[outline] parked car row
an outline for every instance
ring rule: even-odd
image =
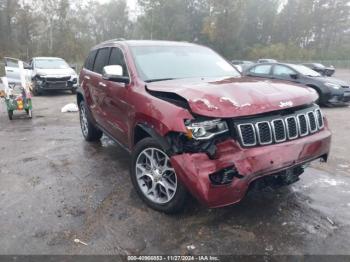
[[[315,63],[307,63],[302,65],[285,63],[280,63],[273,59],[259,59],[256,64],[250,61],[234,60],[231,62],[236,68],[239,71],[246,76],[280,80],[287,81],[297,84],[300,84],[314,89],[320,98],[316,102],[321,105],[348,105],[350,101],[350,85],[344,81],[331,77],[335,71],[335,67],[326,67],[321,64]]]

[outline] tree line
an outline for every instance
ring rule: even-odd
[[[314,59],[349,59],[350,49],[350,0],[137,0],[137,14],[131,14],[125,0],[115,0],[102,4],[94,0],[0,0],[0,57],[9,56],[27,59],[33,56],[60,56],[71,62],[82,62],[91,47],[102,41],[115,38],[172,40],[194,42],[210,46],[229,59],[256,59],[264,57],[286,60],[291,59],[309,60]]]

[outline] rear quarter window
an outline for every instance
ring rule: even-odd
[[[101,48],[103,49],[99,49],[96,56],[93,68],[93,71],[99,74],[102,74],[103,67],[108,64],[109,57],[110,53],[110,48]]]
[[[91,71],[93,70],[94,61],[96,56],[97,50],[94,50],[90,52],[85,62],[84,67],[85,68]]]
[[[256,66],[249,70],[252,73],[260,75],[266,75],[270,74],[271,68],[273,66],[269,65],[259,65],[261,66]]]

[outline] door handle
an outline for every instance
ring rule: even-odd
[[[88,80],[92,79],[88,76],[84,76],[84,79]]]
[[[14,70],[7,69],[6,71],[9,72],[14,72]]]
[[[98,86],[104,87],[108,86],[102,82],[97,83],[100,85]]]

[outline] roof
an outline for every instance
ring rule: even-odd
[[[171,41],[151,40],[126,40],[116,39],[112,39],[99,44],[100,45],[95,46],[95,48],[106,45],[110,44],[114,44],[118,43],[126,45],[131,47],[136,46],[196,46],[196,44],[189,43],[187,42]]]

